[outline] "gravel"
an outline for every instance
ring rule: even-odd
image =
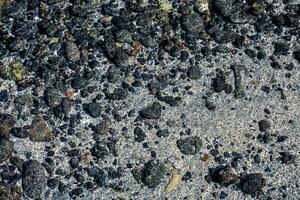
[[[76,199],[101,199],[105,200],[128,199],[192,199],[299,199],[299,179],[296,173],[299,167],[299,157],[300,119],[299,115],[300,85],[299,2],[291,0],[254,0],[248,1],[226,0],[141,0],[137,1],[119,0],[96,0],[12,1],[0,0],[1,15],[0,20],[0,199],[26,200],[35,199],[63,200]]]

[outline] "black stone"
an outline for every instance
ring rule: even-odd
[[[168,137],[169,136],[169,132],[168,129],[161,129],[157,131],[156,135],[159,137]]]
[[[280,152],[280,156],[281,155],[280,159],[282,162],[282,163],[286,164],[290,164],[295,163],[296,159],[296,155],[294,155],[288,152]]]
[[[136,127],[134,130],[134,137],[135,141],[140,142],[144,141],[146,137],[146,135],[144,131],[139,127]]]
[[[201,78],[202,74],[200,67],[196,66],[192,66],[188,69],[187,74],[188,78],[193,79],[191,80],[195,80]]]
[[[142,171],[141,179],[143,183],[149,187],[150,188],[154,188],[158,186],[162,181],[166,173],[166,170],[163,163],[162,163],[158,160],[149,160],[145,165]]]
[[[280,42],[276,42],[274,46],[274,54],[277,55],[287,55],[289,52],[289,45],[286,43]]]
[[[159,102],[154,102],[154,103],[144,108],[140,111],[140,116],[146,119],[159,119],[161,115],[161,111],[162,107]]]
[[[88,171],[89,176],[93,177],[95,181],[100,187],[104,186],[106,182],[107,176],[104,170],[97,167],[94,167]]]
[[[1,163],[7,160],[11,155],[14,150],[14,144],[13,142],[6,139],[0,138],[0,163]]]
[[[46,102],[48,106],[52,108],[56,107],[61,104],[62,100],[62,96],[60,95],[59,91],[53,88],[49,88],[47,89],[46,90],[44,96]]]
[[[271,127],[271,125],[269,121],[265,119],[261,120],[258,122],[259,129],[261,132],[265,132],[269,130]]]
[[[266,182],[266,181],[261,173],[252,173],[254,174],[250,174],[244,175],[241,179],[240,184],[241,190],[245,193],[251,194],[252,195],[256,195],[262,192],[262,188],[265,186]]]
[[[186,155],[193,155],[197,154],[200,150],[202,146],[202,141],[199,137],[195,136],[193,136],[183,139],[181,139],[177,140],[177,146],[182,153]]]
[[[92,156],[94,156],[99,159],[99,158],[102,159],[106,158],[109,154],[109,151],[106,146],[96,143],[92,148],[91,150]]]
[[[99,117],[101,115],[101,111],[102,109],[99,103],[97,103],[91,102],[93,103],[89,103],[86,108],[87,113],[92,117],[95,118]]]

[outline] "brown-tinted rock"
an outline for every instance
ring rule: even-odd
[[[10,133],[10,131],[14,124],[14,120],[12,115],[6,114],[0,114],[0,138],[8,138]]]
[[[0,200],[17,200],[21,199],[21,188],[17,186],[13,185],[8,185],[0,184]]]
[[[0,163],[1,163],[7,160],[11,155],[14,149],[14,144],[13,142],[3,138],[1,139],[0,140]]]
[[[42,117],[38,116],[36,117],[35,117],[32,123],[31,128],[29,132],[29,136],[30,140],[34,141],[35,142],[44,142],[51,141],[54,137],[51,132],[48,126]]]

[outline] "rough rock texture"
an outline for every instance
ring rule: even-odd
[[[100,0],[0,0],[1,15],[0,20],[0,199],[19,198],[23,200],[93,200],[148,199],[152,200],[245,199],[275,200],[280,199],[300,200],[299,184],[300,120],[300,29],[299,0]]]
[[[25,195],[27,196],[35,199],[40,197],[46,187],[47,179],[44,168],[38,161],[34,160],[28,160],[30,161],[26,161],[23,165],[22,172],[22,188]]]

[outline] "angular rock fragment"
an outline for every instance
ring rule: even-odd
[[[12,115],[6,114],[0,114],[0,138],[8,138],[11,130],[14,124],[14,119]]]
[[[213,181],[217,183],[221,184],[225,186],[236,183],[239,177],[236,171],[233,167],[229,166],[224,166],[222,165],[210,170],[210,175]]]
[[[183,139],[181,139],[177,140],[177,146],[182,153],[186,155],[193,155],[197,154],[200,150],[202,146],[202,141],[199,137],[195,136],[193,136]]]
[[[159,119],[161,115],[161,111],[162,107],[158,102],[154,102],[154,103],[144,108],[140,111],[140,116],[146,119]]]
[[[149,160],[145,165],[142,171],[142,176],[141,178],[143,183],[149,187],[150,188],[154,188],[158,186],[162,181],[166,173],[165,165],[158,160]]]
[[[14,144],[13,142],[3,138],[0,138],[0,163],[1,163],[7,160],[11,155],[14,149]]]
[[[253,174],[248,174],[242,177],[240,183],[241,190],[245,193],[251,194],[252,195],[256,195],[262,192],[262,188],[265,186],[266,182],[265,178],[262,177],[264,176],[260,173],[251,173]]]
[[[3,200],[20,200],[22,196],[21,188],[15,185],[1,184],[0,185],[0,199]]]
[[[235,81],[234,97],[238,99],[245,97],[245,89],[244,91],[245,77],[246,67],[244,65],[240,65],[234,64],[236,65],[231,65],[231,69],[233,70]]]
[[[44,120],[41,116],[38,116],[34,118],[29,131],[29,136],[30,140],[34,141],[35,142],[46,142],[50,141],[54,139],[54,137],[45,121]]]

